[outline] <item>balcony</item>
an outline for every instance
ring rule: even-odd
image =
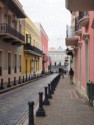
[[[65,39],[67,47],[68,46],[76,46],[78,43],[78,38],[79,37],[75,36],[75,30],[74,26],[67,26],[66,31],[66,39]]]
[[[2,40],[6,40],[5,41],[13,44],[14,45],[20,44],[18,45],[22,44],[26,44],[24,42],[24,36],[19,32],[7,24],[6,23],[2,23],[1,25],[0,23],[0,37],[4,39]]]
[[[79,15],[79,19],[78,24],[82,27],[84,27],[88,25],[89,21],[89,16],[87,11],[86,11],[81,12],[80,10]]]
[[[15,15],[19,18],[26,18],[26,16],[24,12],[23,8],[21,4],[18,0],[0,0],[4,5],[7,5],[8,9],[10,9],[14,14],[15,12]]]
[[[76,17],[75,20],[75,35],[80,36],[82,34],[82,30],[79,25],[78,23],[79,19],[79,17]]]
[[[90,34],[88,33],[83,33],[83,37],[82,35],[84,41],[86,42],[86,40],[87,42],[90,37]]]
[[[33,47],[30,43],[26,43],[24,46],[24,51],[27,53],[39,56],[43,56],[43,52],[39,49],[34,46]]]
[[[65,0],[66,4],[66,8],[71,11],[87,11],[88,10],[89,11],[94,10],[94,0]]]

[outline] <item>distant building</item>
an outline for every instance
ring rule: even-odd
[[[48,56],[48,38],[47,34],[44,29],[42,25],[39,23],[35,23],[36,27],[39,29],[40,33],[41,49],[43,53],[42,64],[42,71],[43,73],[48,72],[48,63],[49,63],[48,59],[49,61]]]
[[[42,65],[42,61],[40,60],[42,60],[43,52],[41,50],[41,46],[40,33],[36,26],[34,24],[30,19],[28,16],[24,21],[25,25],[23,25],[23,30],[24,28],[25,32],[23,32],[25,37],[25,45],[23,46],[22,59],[22,74],[27,76],[28,78],[30,74],[31,76],[32,74],[32,76],[40,74],[42,70],[42,66],[40,65]]]
[[[60,46],[58,49],[56,49],[52,47],[50,48],[49,49],[48,54],[51,60],[51,66],[54,67],[58,67],[58,68],[54,69],[54,68],[51,70],[58,70],[59,66],[60,67],[64,68],[62,69],[69,70],[69,69],[70,65],[69,67],[70,62],[69,64],[69,58],[68,61],[67,62],[65,61],[67,57],[70,58],[66,55],[65,49],[64,51]],[[66,66],[66,64],[67,64],[67,65]]]

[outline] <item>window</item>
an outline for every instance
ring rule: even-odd
[[[32,66],[32,60],[30,60],[30,72],[31,74]]]
[[[19,55],[19,72],[21,72],[21,55]]]
[[[0,50],[0,76],[2,76],[2,52]]]
[[[21,34],[22,30],[22,25],[20,23],[19,27],[19,31]]]
[[[28,34],[26,32],[26,43],[28,43]]]
[[[14,73],[17,73],[17,54],[14,54]]]
[[[55,61],[55,65],[56,67],[56,63]]]
[[[31,44],[32,37],[31,36],[31,35],[26,33],[26,43],[30,43]]]
[[[8,74],[11,74],[11,53],[8,53]]]

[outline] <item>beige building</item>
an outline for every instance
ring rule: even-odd
[[[6,82],[7,82],[10,77],[10,81],[13,81],[15,76],[17,80],[20,75],[21,77],[21,66],[22,50],[22,46],[24,43],[24,37],[21,33],[21,27],[20,19],[22,19],[26,17],[24,12],[22,8],[22,6],[18,0],[1,0],[0,3],[0,79],[3,79],[5,83]]]

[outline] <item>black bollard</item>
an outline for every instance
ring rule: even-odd
[[[14,81],[13,86],[17,85],[16,84],[16,77],[14,77]]]
[[[19,75],[19,79],[18,84],[21,84],[21,77]]]
[[[47,96],[47,87],[44,87],[45,91],[45,98],[43,102],[43,105],[49,105],[50,104],[48,99]]]
[[[27,74],[26,77],[26,83],[28,79],[27,78]]]
[[[11,87],[10,82],[10,78],[8,78],[8,83],[7,87]]]
[[[51,88],[50,90],[51,86],[52,85],[48,84],[48,94],[47,95],[48,99],[52,99],[51,90]]]
[[[55,94],[54,93],[53,83],[51,81],[51,94]]]
[[[29,107],[29,124],[27,125],[34,125],[34,102],[33,101],[28,103]]]
[[[3,79],[1,79],[1,83],[0,90],[3,90],[4,88],[3,83]]]
[[[29,76],[29,82],[30,80],[30,74]]]
[[[25,82],[24,77],[23,75],[23,78],[22,83],[24,83]]]
[[[42,100],[43,96],[43,92],[40,92],[39,95],[39,107],[36,113],[36,116],[40,116],[44,117],[45,115],[45,109],[44,111]]]

